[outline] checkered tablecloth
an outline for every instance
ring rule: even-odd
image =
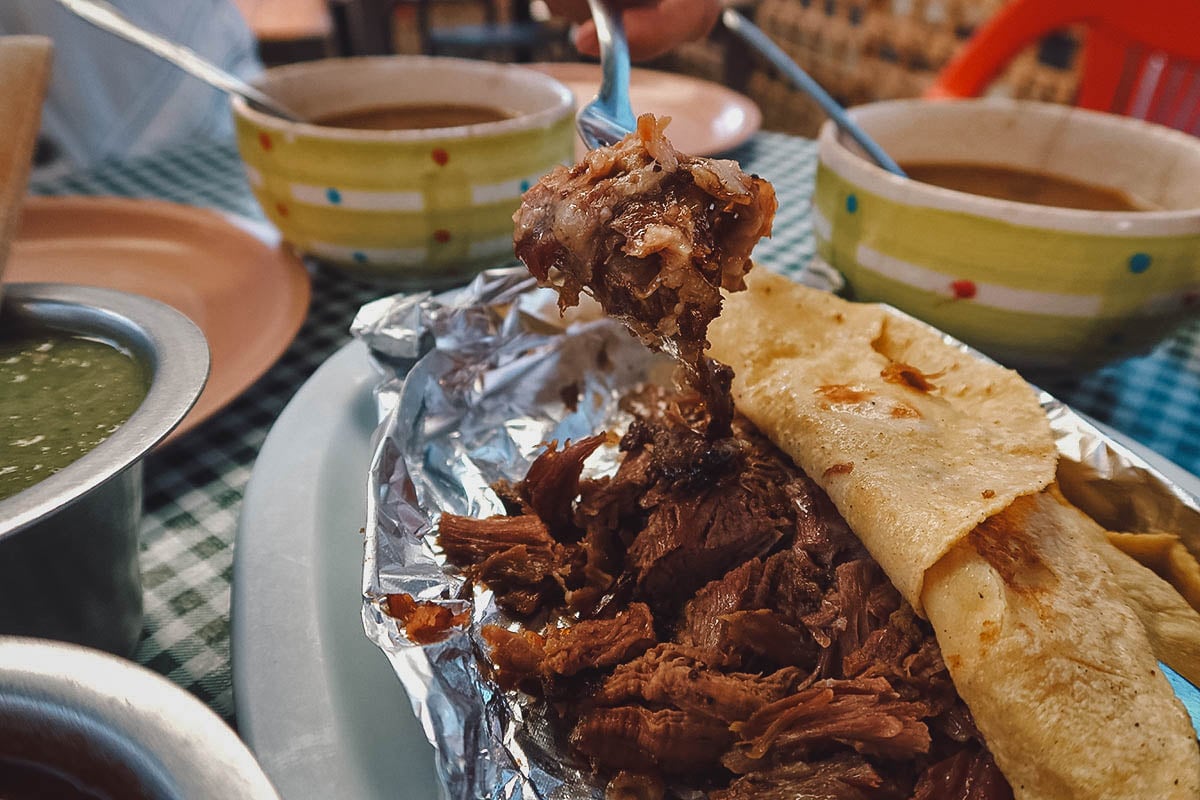
[[[349,339],[347,329],[358,307],[386,292],[321,267],[314,267],[312,308],[294,343],[275,366],[235,402],[164,451],[151,455],[146,464],[146,511],[142,532],[142,561],[147,615],[136,659],[193,692],[231,723],[235,722],[231,680],[229,614],[234,536],[241,500],[257,454],[271,425],[297,389],[326,358]],[[1200,472],[1200,322],[1190,325],[1150,356],[1125,361],[1085,377],[1067,379],[1044,386],[1078,409],[1114,426],[1195,473]],[[156,198],[221,209],[261,219],[232,146],[200,142],[133,162],[109,163],[84,173],[34,182],[32,191],[42,194],[101,194]],[[764,132],[732,154],[747,168],[774,182],[781,202],[774,237],[756,249],[756,260],[774,269],[792,273],[805,267],[814,252],[807,206],[815,171],[815,146],[811,141]]]

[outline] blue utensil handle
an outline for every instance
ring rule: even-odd
[[[861,146],[868,156],[881,167],[897,175],[906,176],[898,164],[860,127],[849,117],[844,108],[801,68],[759,28],[734,9],[725,9],[722,19],[726,27],[758,52],[800,90],[812,97],[835,123]]]
[[[1159,667],[1163,672],[1175,693],[1189,713],[1193,727],[1200,738],[1200,689],[1181,676],[1163,662],[1159,662]]]

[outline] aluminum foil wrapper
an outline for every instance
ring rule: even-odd
[[[489,590],[468,584],[445,560],[436,544],[437,519],[442,511],[475,516],[502,514],[504,508],[490,486],[498,480],[519,481],[547,442],[575,440],[606,430],[621,433],[625,425],[618,399],[641,382],[671,380],[673,367],[663,356],[652,354],[594,306],[586,305],[560,317],[553,292],[537,288],[523,268],[486,272],[468,286],[448,293],[397,295],[363,307],[352,331],[370,347],[381,375],[377,396],[380,417],[369,474],[362,617],[367,635],[388,656],[436,753],[444,799],[600,800],[604,793],[584,765],[573,762],[531,697],[499,690],[488,678],[487,648],[479,632],[485,624],[515,625],[497,609]],[[1137,455],[1047,393],[1041,395],[1062,455],[1059,479],[1066,495],[1110,530],[1176,532],[1200,555],[1200,505]],[[410,642],[399,622],[386,613],[386,596],[397,592],[445,607],[456,620],[435,643]],[[585,475],[612,474],[618,461],[615,447],[602,447],[588,462]],[[804,283],[836,289],[828,273],[806,273]],[[948,336],[947,343],[970,350]]]

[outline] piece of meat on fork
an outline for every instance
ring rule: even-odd
[[[705,357],[707,325],[721,312],[721,291],[743,290],[752,249],[760,238],[769,234],[777,203],[773,188],[766,180],[743,173],[736,162],[689,156],[678,152],[663,134],[669,119],[642,115],[635,131],[613,146],[589,151],[578,165],[556,168],[527,192],[515,217],[515,251],[541,285],[555,287],[563,310],[578,303],[580,293],[586,291],[649,346],[672,354],[684,365],[689,383],[710,401],[710,435],[726,436],[733,406],[728,394],[729,370]]]

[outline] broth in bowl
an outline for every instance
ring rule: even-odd
[[[1153,206],[1137,202],[1126,192],[1045,172],[1000,165],[961,162],[921,161],[900,164],[908,177],[914,180],[952,190],[1004,200],[1063,208],[1100,211],[1130,211],[1151,210]]]
[[[0,796],[6,800],[43,800],[48,797],[57,800],[112,800],[113,796],[82,779],[50,766],[21,760],[10,760],[0,755]],[[140,791],[132,793],[126,787],[121,796],[125,800],[140,800],[146,796]]]
[[[447,128],[496,122],[512,118],[512,114],[502,109],[482,105],[430,103],[426,104],[378,105],[318,116],[313,120],[316,124],[332,127],[362,130],[405,130]]]

